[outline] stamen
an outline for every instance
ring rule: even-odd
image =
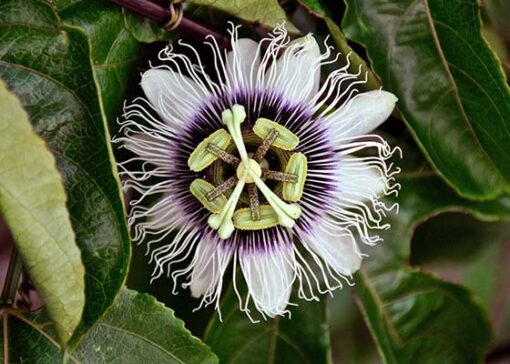
[[[210,144],[214,145],[221,149],[227,148],[230,144],[232,139],[225,129],[219,129],[210,135],[199,144],[194,150],[191,154],[188,159],[188,164],[189,168],[193,171],[198,172],[204,169],[213,163],[218,157],[208,151],[207,146]]]
[[[266,179],[291,183],[295,183],[298,181],[298,177],[296,175],[288,173],[277,171],[269,170],[265,169],[267,170],[263,170],[262,178]]]
[[[249,164],[249,159],[243,139],[240,124],[245,121],[246,115],[245,109],[243,105],[234,104],[231,109],[226,109],[222,114],[222,118],[223,122],[226,126],[236,146],[242,161],[247,165]]]
[[[200,201],[203,206],[211,212],[216,213],[220,212],[223,207],[227,201],[226,197],[222,196],[219,194],[210,199],[209,197],[210,194],[215,191],[214,186],[202,179],[195,179],[190,186],[190,192]]]
[[[245,108],[241,105],[235,104],[230,108],[222,112],[222,119],[240,155],[240,159],[229,153],[214,143],[208,143],[203,146],[205,151],[211,156],[222,160],[237,167],[236,174],[212,190],[210,188],[206,196],[208,202],[213,201],[235,185],[234,190],[219,213],[211,215],[208,220],[209,226],[217,231],[221,239],[228,239],[236,228],[233,219],[238,202],[245,184],[248,184],[248,192],[250,204],[250,209],[241,209],[238,215],[238,223],[245,228],[245,215],[249,211],[252,223],[257,223],[260,228],[274,224],[276,219],[280,225],[291,229],[301,214],[301,209],[298,204],[289,204],[285,202],[268,187],[261,179],[263,172],[260,163],[271,146],[286,150],[293,150],[299,142],[299,138],[293,133],[281,125],[270,120],[262,118],[258,119],[253,129],[256,135],[264,139],[252,158],[248,155],[242,135],[241,126],[246,117]],[[299,187],[292,189],[293,197],[297,194],[302,186],[301,168],[297,168],[295,173],[264,170],[264,178],[282,181],[284,185],[300,183]],[[269,205],[265,207],[263,221],[257,188],[262,192]]]
[[[257,162],[260,163],[279,134],[277,130],[273,128],[269,133],[264,139],[261,145],[260,145],[255,153],[252,158]]]
[[[250,174],[255,183],[275,212],[277,214],[280,225],[290,228],[294,227],[295,219],[299,218],[301,213],[301,209],[298,204],[289,204],[281,200],[262,180],[262,179],[251,171],[249,171]]]
[[[305,155],[299,152],[293,154],[290,158],[287,165],[285,170],[286,174],[291,174],[297,176],[296,182],[292,183],[285,182],[283,183],[282,194],[283,198],[288,201],[295,202],[299,201],[303,195],[304,187],[305,182],[307,174],[307,159]]]
[[[213,201],[214,200],[225,192],[229,189],[235,186],[238,180],[236,176],[233,176],[222,183],[207,194],[206,197],[209,201]]]
[[[257,221],[260,220],[260,212],[259,205],[260,207],[257,188],[255,184],[251,183],[252,184],[248,184],[248,191],[250,206],[251,213],[251,217],[253,221]]]
[[[208,151],[219,158],[226,163],[227,163],[236,167],[240,163],[240,159],[233,155],[220,148],[217,145],[210,143],[206,146],[207,151]]]
[[[272,207],[268,205],[261,205],[259,209],[260,211],[260,216],[258,220],[253,220],[251,214],[250,208],[242,208],[236,211],[233,216],[233,220],[234,224],[237,229],[246,230],[260,230],[270,228],[278,225],[278,219],[277,215]]]
[[[278,133],[276,138],[272,143],[274,147],[284,150],[288,150],[289,151],[294,149],[298,146],[299,142],[299,137],[284,126],[273,121],[265,118],[259,118],[254,124],[253,131],[259,138],[264,139],[271,133],[272,129],[276,129]]]

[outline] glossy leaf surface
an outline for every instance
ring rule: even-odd
[[[491,329],[485,313],[470,293],[463,287],[442,281],[438,278],[409,267],[410,243],[411,236],[416,225],[434,215],[447,211],[459,211],[471,213],[481,219],[491,221],[510,218],[510,198],[505,198],[490,202],[471,202],[461,199],[437,177],[427,172],[403,173],[399,181],[403,186],[399,197],[400,211],[398,215],[391,215],[392,228],[383,234],[385,241],[377,246],[365,250],[371,256],[365,260],[362,269],[356,276],[358,301],[384,361],[388,363],[409,362],[422,363],[444,360],[448,357],[449,362],[480,362],[484,356],[491,340]]]
[[[107,314],[85,335],[76,350],[66,353],[67,363],[108,363],[117,361],[130,364],[150,362],[155,363],[172,363],[201,364],[218,363],[218,359],[205,344],[190,334],[182,321],[174,316],[173,311],[165,307],[151,296],[123,288]],[[0,318],[0,324],[7,320],[9,331],[0,332],[0,338],[6,342],[10,352],[9,362],[63,363],[59,348],[45,322],[44,312],[25,317],[14,311],[6,311]]]
[[[251,322],[245,313],[240,311],[238,299],[231,287],[221,303],[222,323],[216,314],[209,324],[204,340],[218,356],[222,363],[244,363],[248,364],[257,363],[330,363],[330,352],[329,333],[326,314],[326,304],[325,300],[318,302],[307,302],[298,300],[299,306],[290,308],[291,317],[279,317],[255,323]]]
[[[395,0],[376,2],[365,0],[357,1],[347,0],[348,9],[343,22],[344,30],[349,38],[366,46],[375,71],[380,76],[384,88],[396,94],[399,99],[398,106],[419,145],[440,175],[461,195],[474,199],[492,199],[502,194],[510,192],[510,142],[510,92],[499,62],[481,35],[479,8],[477,0],[399,1]]]
[[[87,335],[74,355],[87,362],[93,362],[104,363],[116,361],[124,363],[138,363],[150,361],[156,363],[184,363],[195,364],[218,363],[216,356],[198,339],[192,336],[182,321],[174,316],[173,312],[150,296],[127,289],[123,289],[108,313]]]

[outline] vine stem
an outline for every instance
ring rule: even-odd
[[[0,306],[12,306],[14,303],[19,284],[20,277],[22,272],[23,266],[20,255],[15,247],[13,247],[11,253],[8,269],[5,277],[5,281],[0,298]]]
[[[153,2],[149,0],[110,0],[111,2],[124,7],[147,18],[162,24],[166,23],[170,17],[170,13],[169,10],[159,3]],[[188,36],[197,40],[203,40],[205,36],[209,35],[215,38],[219,45],[226,48],[230,47],[230,43],[228,38],[212,29],[200,24],[193,20],[183,16],[176,29],[178,31]]]
[[[8,364],[9,362],[9,356],[8,335],[8,315],[7,313],[4,309],[2,312],[2,316],[3,336],[3,362],[4,364]]]

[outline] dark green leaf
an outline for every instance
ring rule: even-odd
[[[381,235],[386,241],[375,249],[369,249],[370,255],[379,254],[376,259],[369,259],[369,265],[373,262],[375,266],[394,265],[396,261],[400,264],[407,265],[410,254],[410,240],[416,226],[431,217],[446,212],[459,212],[468,213],[484,221],[493,221],[510,220],[510,197],[503,197],[494,201],[480,202],[466,200],[461,198],[431,171],[405,171],[399,177],[399,182],[402,186],[398,199],[391,202],[398,202],[400,207],[398,215],[391,214],[388,219],[392,226],[390,230]]]
[[[42,326],[31,321],[13,311],[5,310],[0,318],[0,323],[4,329],[0,333],[1,341],[5,344],[0,347],[0,358],[2,358],[4,363],[39,363],[58,364],[62,362],[60,349],[58,344],[49,334],[44,331]],[[3,351],[5,348],[9,349],[7,353]]]
[[[357,274],[357,292],[362,310],[385,363],[477,363],[482,361],[491,339],[490,326],[481,307],[476,304],[467,290],[459,286],[445,282],[421,272],[410,269],[398,269],[381,272],[370,276],[363,272]]]
[[[223,299],[221,306],[223,322],[215,315],[206,332],[204,340],[218,356],[222,363],[241,363],[245,364],[260,363],[330,363],[330,353],[329,333],[326,315],[325,298],[319,302],[311,302],[299,301],[299,306],[290,308],[291,317],[279,317],[256,323],[252,323],[244,312],[240,312],[238,298],[231,287]]]
[[[457,262],[464,262],[468,263],[471,259],[476,259],[491,245],[496,245],[501,246],[501,242],[510,234],[510,223],[506,222],[487,222],[478,220],[471,215],[455,212],[449,212],[435,216],[418,226],[413,235],[411,249],[411,261],[413,265],[444,264],[453,268]]]
[[[76,245],[75,239],[66,205],[66,197],[60,176],[56,168],[55,159],[47,149],[45,143],[33,130],[27,115],[17,98],[8,91],[4,83],[0,79],[0,211],[12,234],[15,245],[19,252],[24,264],[56,327],[60,343],[64,346],[73,333],[80,321],[85,301],[84,268],[81,261],[80,251]]]
[[[331,19],[326,17],[325,22],[327,26],[337,50],[345,57],[348,57],[350,62],[349,72],[355,74],[361,72],[360,78],[364,78],[366,74],[367,83],[361,86],[363,90],[370,90],[377,89],[381,87],[380,83],[377,77],[362,58],[350,47],[344,34],[338,26]]]
[[[299,3],[305,7],[308,11],[317,16],[322,17],[326,17],[331,15],[329,10],[326,5],[325,7],[324,5],[324,1],[320,0],[298,0]]]
[[[348,37],[366,46],[375,70],[381,78],[385,88],[397,95],[399,100],[398,106],[420,146],[435,168],[459,194],[474,199],[491,199],[510,191],[510,110],[510,92],[499,62],[482,37],[480,31],[480,21],[478,0],[394,1],[375,2],[368,0],[347,0],[348,9],[344,21],[344,29]]]
[[[399,196],[400,210],[399,215],[391,215],[392,228],[383,234],[385,241],[376,247],[366,250],[371,255],[364,263],[362,271],[356,275],[358,300],[384,361],[388,363],[412,362],[416,363],[448,361],[454,363],[479,362],[485,354],[491,339],[491,331],[486,315],[467,290],[459,286],[444,282],[432,276],[409,267],[410,239],[414,229],[417,225],[430,217],[446,211],[467,212],[487,221],[495,221],[510,218],[510,197],[488,202],[472,202],[464,200],[442,182],[440,178],[426,172],[405,172],[398,181],[403,185]]]
[[[87,335],[74,355],[80,358],[85,362],[102,363],[108,363],[116,361],[124,363],[184,363],[188,364],[199,363],[218,363],[217,359],[207,346],[191,335],[184,325],[182,321],[175,317],[172,311],[156,301],[153,297],[130,290],[124,288],[107,314]]]
[[[419,264],[422,268],[439,275],[442,279],[463,285],[471,290],[479,300],[483,308],[488,312],[495,334],[495,346],[502,345],[510,339],[510,297],[507,290],[501,288],[507,286],[510,278],[510,269],[508,262],[510,255],[510,222],[485,222],[477,220],[470,215],[458,213],[446,213],[434,217],[422,224],[416,229],[412,242],[412,264]]]
[[[110,126],[114,125],[116,119],[120,113],[120,108],[134,72],[141,55],[141,46],[132,33],[141,31],[141,24],[130,22],[131,29],[127,28],[122,8],[102,0],[57,0],[58,14],[68,28],[76,28],[86,35],[90,46],[90,51],[89,61],[93,67],[93,71],[105,116]]]
[[[124,20],[126,28],[133,36],[137,41],[145,43],[151,43],[156,41],[167,40],[172,39],[172,35],[170,32],[166,31],[158,24],[151,20],[138,15],[135,13],[126,9],[123,9]]]
[[[178,363],[195,364],[218,363],[218,359],[205,344],[190,334],[181,320],[175,317],[173,312],[150,296],[126,289],[122,289],[107,313],[83,338],[76,350],[67,352],[68,363],[104,363],[119,362],[128,364],[133,363]],[[7,309],[0,318],[0,324],[7,320],[8,330],[0,331],[0,337],[8,343],[10,363],[30,362],[59,364],[63,362],[58,345],[53,338],[55,333],[48,329],[44,312],[24,316]]]
[[[73,346],[81,335],[97,321],[111,304],[124,281],[129,261],[130,247],[116,171],[112,156],[103,108],[112,113],[122,98],[121,92],[126,88],[125,79],[117,64],[116,49],[122,48],[123,38],[115,35],[129,33],[110,31],[113,39],[93,42],[87,38],[87,33],[76,26],[67,26],[57,15],[55,5],[40,1],[21,2],[14,0],[5,0],[0,5],[0,74],[19,98],[30,116],[34,128],[44,138],[55,157],[67,191],[69,212],[86,271],[86,303],[82,321],[73,339]],[[122,11],[117,9],[119,24],[113,18],[110,25],[123,24]],[[108,24],[110,16],[106,12],[100,16],[102,22]],[[82,12],[83,24],[88,17],[98,13]],[[94,48],[94,60],[104,60],[103,64],[93,63],[91,44]],[[108,86],[99,94],[98,83]],[[69,3],[65,11],[72,12],[73,6]],[[87,29],[93,34],[94,26],[90,25]],[[113,92],[116,84],[124,85]],[[96,72],[102,68],[102,75]]]

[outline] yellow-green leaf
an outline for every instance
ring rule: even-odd
[[[27,115],[17,98],[9,92],[4,83],[0,81],[0,212],[11,231],[17,248],[30,277],[43,300],[47,311],[54,323],[61,345],[65,344],[80,321],[85,301],[84,290],[84,268],[82,264],[80,251],[77,246],[66,206],[66,197],[60,176],[56,168],[55,161],[42,139],[33,131]]]
[[[198,5],[203,5],[211,7],[227,13],[249,22],[258,23],[268,28],[272,28],[286,20],[286,16],[284,11],[277,0],[245,0],[241,1],[233,0],[189,0],[190,3]],[[286,22],[286,28],[292,32],[299,32],[290,22]]]

